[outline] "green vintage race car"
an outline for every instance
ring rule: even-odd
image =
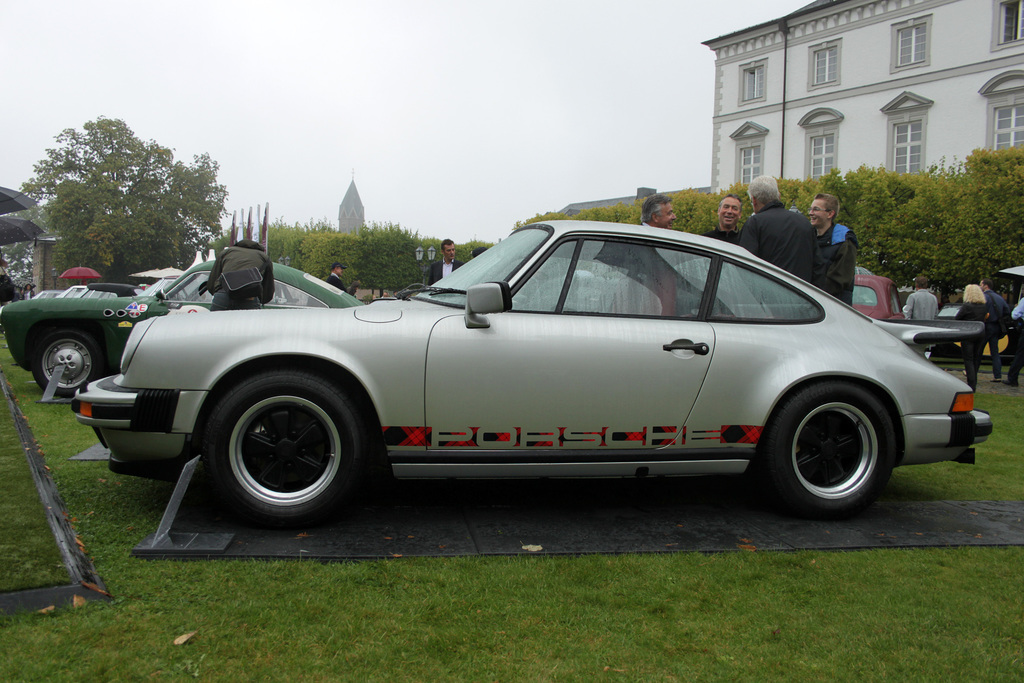
[[[55,394],[68,398],[89,382],[118,371],[121,356],[128,338],[135,325],[146,319],[169,314],[209,312],[212,296],[201,287],[207,280],[214,261],[208,261],[193,266],[168,287],[153,294],[111,298],[33,299],[7,304],[0,312],[0,319],[11,355],[19,366],[32,372],[36,382],[45,389],[55,371],[63,371]],[[362,305],[358,299],[300,270],[275,263],[275,296],[266,308],[343,308]]]

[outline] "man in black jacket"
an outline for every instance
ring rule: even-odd
[[[430,267],[430,275],[428,281],[428,285],[432,285],[453,272],[464,263],[454,258],[455,254],[455,247],[454,242],[450,239],[445,239],[441,245],[441,249],[443,256],[443,260],[432,263]]]
[[[714,229],[704,233],[704,237],[709,237],[735,244],[739,244],[739,233],[737,229],[738,221],[742,212],[742,202],[740,196],[729,193],[720,202],[717,213],[718,219],[718,226]]]
[[[342,272],[347,267],[339,262],[333,262],[330,273],[326,280],[327,284],[331,285],[342,291],[347,291],[347,288],[341,278]]]
[[[243,239],[221,251],[217,256],[207,284],[207,290],[214,296],[210,311],[258,309],[273,298],[275,289],[272,263],[260,244],[250,239]],[[224,286],[221,278],[221,274],[245,270],[257,266],[262,277],[262,281],[253,296],[233,297]]]
[[[824,285],[826,265],[819,252],[816,233],[807,218],[798,212],[786,210],[781,202],[776,180],[769,176],[760,176],[750,181],[748,192],[755,213],[747,219],[740,233],[739,245],[761,258],[820,288]]]

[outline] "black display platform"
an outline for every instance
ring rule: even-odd
[[[154,548],[154,534],[135,547],[132,555],[153,559],[184,559],[253,558],[339,561],[421,556],[518,555],[559,555],[774,550],[896,548],[1024,545],[1024,501],[879,502],[851,521],[819,522],[787,517],[748,499],[733,478],[715,477],[685,480],[576,482],[564,481],[510,482],[394,482],[371,498],[375,504],[351,507],[329,523],[314,527],[282,530],[245,525],[216,507],[200,505],[180,507],[170,526],[171,541]]]

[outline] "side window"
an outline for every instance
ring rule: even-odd
[[[694,318],[698,315],[711,262],[710,257],[670,248],[622,241],[587,240],[583,244],[562,309],[565,313],[583,313]]]
[[[212,302],[212,295],[208,292],[204,290],[202,294],[199,293],[199,287],[209,279],[209,271],[200,271],[195,273],[166,296],[167,301],[187,302],[194,303],[201,302],[208,303]]]
[[[720,321],[759,320],[775,322],[811,322],[821,318],[821,311],[815,303],[780,282],[726,261],[722,266],[715,298],[711,314],[711,320]]]
[[[894,287],[890,287],[890,310],[894,313],[898,313],[902,311],[902,307],[897,289]]]
[[[560,313],[694,318],[698,315],[710,268],[711,260],[709,256],[654,245],[622,241],[590,239],[583,241],[574,260],[577,241],[561,244],[513,297],[513,310]],[[562,294],[567,278],[569,283],[562,301]]]
[[[530,277],[528,281],[513,296],[513,310],[535,312],[556,312],[566,277],[577,244],[575,240],[560,245]]]
[[[266,305],[276,307],[328,308],[326,304],[313,296],[299,289],[279,280],[275,280],[275,289],[274,296]]]
[[[612,240],[587,240],[560,245],[513,298],[513,310],[614,315],[646,315],[680,317],[696,317],[711,267],[711,257],[654,245]]]

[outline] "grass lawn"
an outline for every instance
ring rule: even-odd
[[[573,681],[592,678],[627,681],[706,680],[847,680],[1024,679],[1024,548],[970,548],[829,552],[697,554],[494,558],[417,558],[351,563],[239,561],[193,562],[149,561],[130,558],[129,550],[156,527],[173,485],[113,475],[104,464],[66,459],[96,442],[91,432],[74,422],[68,407],[34,404],[41,392],[26,373],[0,357],[85,546],[114,599],[74,609],[0,617],[0,680],[238,679],[391,681],[480,680]],[[997,433],[978,450],[978,465],[941,464],[897,469],[885,495],[888,500],[1019,499],[1023,490],[1021,398],[981,395],[977,404],[993,413]],[[174,640],[193,633],[183,645]]]
[[[3,484],[0,500],[0,517],[3,521],[0,533],[0,592],[64,585],[69,584],[69,574],[65,568],[50,528],[18,434],[5,402],[4,410],[0,411],[0,480]]]

